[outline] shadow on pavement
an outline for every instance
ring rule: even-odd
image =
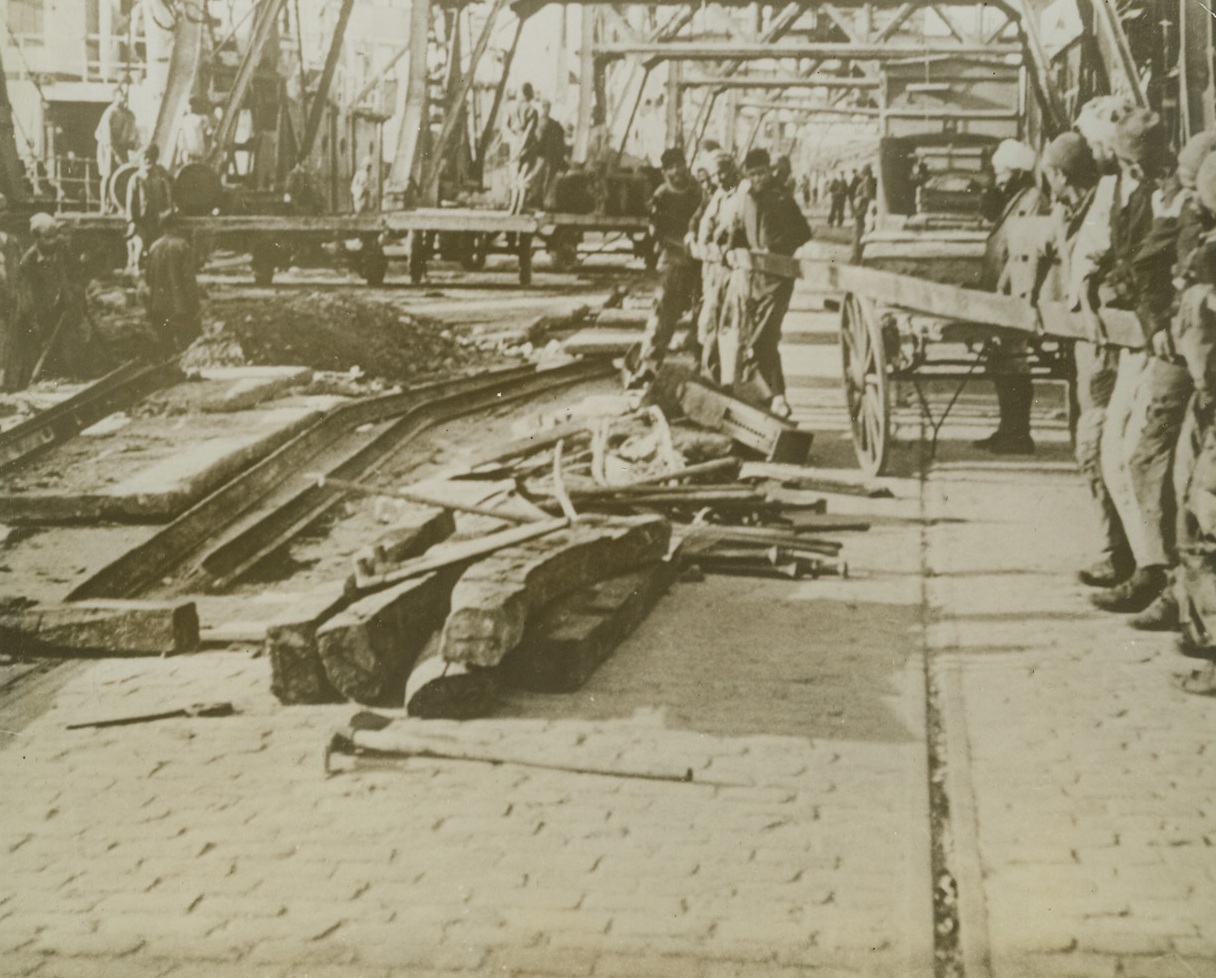
[[[666,727],[725,737],[759,735],[904,743],[914,738],[892,706],[906,689],[902,675],[919,646],[919,610],[917,605],[814,598],[816,584],[711,577],[700,583],[677,584],[640,628],[577,693],[565,695],[513,693],[505,697],[497,716],[591,719],[628,718],[643,712],[660,712]],[[732,616],[705,613],[729,600]]]

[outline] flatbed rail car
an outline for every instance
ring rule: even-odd
[[[424,279],[429,262],[435,254],[458,261],[469,271],[482,267],[488,253],[505,253],[517,256],[520,285],[531,283],[533,249],[538,238],[552,249],[588,232],[628,235],[636,255],[644,258],[651,252],[647,218],[572,214],[535,213],[516,215],[498,211],[449,208],[433,208],[354,215],[291,215],[229,214],[179,218],[183,230],[211,237],[217,244],[251,254],[256,283],[268,285],[294,244],[339,239],[359,242],[358,248],[347,252],[355,269],[369,284],[381,284],[388,269],[384,243],[409,237],[409,266],[411,279],[418,283]],[[127,227],[124,216],[63,212],[58,219],[87,238],[120,239]]]

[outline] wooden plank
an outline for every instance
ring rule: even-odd
[[[570,356],[590,357],[595,356],[621,356],[640,343],[643,335],[641,331],[625,329],[593,328],[582,330],[565,339],[561,345],[562,352]]]
[[[524,525],[486,535],[476,539],[437,545],[424,555],[404,563],[380,575],[355,578],[359,591],[377,590],[410,579],[489,556],[499,550],[516,546],[565,529],[570,524],[564,518]]]
[[[1041,301],[1037,306],[1022,298],[954,286],[873,268],[809,259],[798,259],[736,250],[730,253],[731,264],[779,276],[801,278],[817,290],[828,292],[852,292],[881,304],[982,325],[1062,338],[1092,340],[1095,335],[1090,319],[1084,313],[1069,310],[1064,302]],[[1146,339],[1135,313],[1121,310],[1103,309],[1100,317],[1108,342],[1138,350],[1145,345]]]
[[[366,579],[380,575],[408,559],[419,556],[432,546],[445,540],[455,532],[455,521],[450,511],[411,506],[396,522],[393,527],[383,533],[370,544],[357,552],[353,558],[355,573]]]
[[[595,315],[594,328],[609,328],[619,331],[623,330],[644,331],[650,314],[644,310],[615,308],[603,308]]]
[[[194,602],[95,601],[41,606],[0,614],[0,645],[6,652],[27,655],[41,655],[61,653],[110,653],[120,655],[164,655],[192,651],[199,643],[199,618]]]
[[[409,677],[405,694],[406,707],[410,716],[425,719],[472,719],[488,715],[493,708],[499,687],[499,670],[448,662],[442,658],[440,632],[435,632],[430,638],[419,657]]]
[[[445,661],[485,667],[494,666],[521,640],[529,617],[554,600],[570,592],[665,556],[671,535],[670,522],[658,516],[611,519],[590,517],[531,546],[512,547],[469,568],[453,590],[451,611],[441,634],[441,652]]]
[[[271,692],[285,705],[338,702],[341,698],[330,682],[319,655],[316,638],[317,631],[324,622],[350,604],[352,599],[342,582],[332,582],[322,586],[267,627],[265,645],[272,670]]]
[[[357,601],[319,627],[316,634],[317,649],[327,677],[334,688],[345,697],[367,705],[402,705],[408,677],[429,636],[442,625],[448,612],[451,591],[459,575],[459,568],[448,569],[416,578]]]
[[[502,673],[504,681],[526,689],[543,692],[572,692],[581,688],[594,672],[643,621],[675,579],[676,562],[664,560],[633,572],[596,583],[548,606],[529,625],[520,644],[503,660]]]
[[[803,464],[808,459],[814,435],[810,432],[803,431],[794,424],[753,405],[748,404],[690,375],[676,385],[676,396],[686,415],[697,424],[729,434],[735,441],[762,454],[769,461],[796,464]]]

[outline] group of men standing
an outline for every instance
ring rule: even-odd
[[[1032,293],[1060,299],[1089,322],[1092,340],[1075,346],[1078,418],[1076,452],[1101,530],[1100,559],[1079,572],[1080,581],[1096,589],[1091,602],[1101,610],[1132,615],[1131,625],[1144,630],[1180,630],[1182,651],[1199,657],[1216,658],[1216,152],[1216,133],[1204,132],[1190,139],[1175,157],[1159,115],[1106,96],[1085,106],[1074,130],[1056,137],[1036,162],[1045,190],[1034,176],[1035,154],[1026,147],[1016,171],[998,174],[1017,194],[1007,195],[1006,208],[1052,216],[1053,236],[1041,253]],[[1110,309],[1134,314],[1145,338],[1139,347],[1117,347],[1108,342],[1101,316]],[[1028,429],[1028,405],[1018,402],[1018,426]]]
[[[728,264],[727,255],[735,249],[790,256],[811,238],[811,230],[787,182],[778,178],[767,150],[755,148],[746,154],[741,171],[729,153],[720,153],[714,163],[710,193],[704,194],[690,173],[682,149],[668,149],[661,159],[663,182],[651,198],[650,231],[659,249],[660,287],[647,326],[638,363],[631,372],[630,383],[637,386],[650,380],[665,356],[680,316],[695,310],[696,343],[701,371],[708,377],[762,403],[781,418],[790,416],[784,374],[778,349],[782,325],[793,291],[794,279]]]
[[[564,127],[551,116],[551,105],[547,100],[537,99],[531,83],[524,83],[506,118],[506,138],[510,161],[511,186],[510,213],[515,214],[543,208],[549,199],[557,178],[568,165],[566,136]]]

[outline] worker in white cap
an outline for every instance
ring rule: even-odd
[[[1012,254],[1007,228],[1013,218],[1047,213],[1047,200],[1037,185],[1035,151],[1023,143],[1008,138],[998,146],[991,159],[995,183],[985,198],[983,212],[995,225],[986,248],[984,277],[986,287],[1002,293],[1030,299],[1034,298],[1036,267],[1023,256]],[[1031,433],[1030,417],[1033,395],[1027,339],[1022,332],[1008,331],[996,334],[986,349],[985,366],[996,392],[999,409],[999,425],[994,433],[973,443],[975,447],[996,454],[1032,454],[1035,448]]]

